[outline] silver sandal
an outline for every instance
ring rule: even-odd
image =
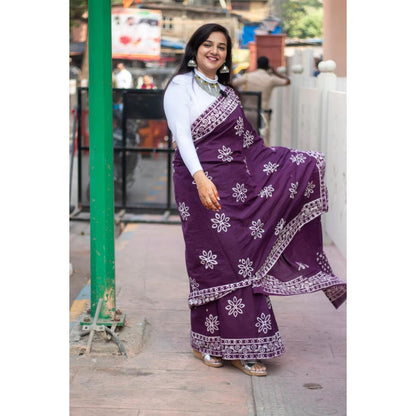
[[[253,368],[255,364],[259,363],[259,361],[253,360],[249,361],[243,360],[233,360],[232,359],[231,364],[237,368],[238,368],[246,374],[252,376],[265,376],[267,375],[267,371],[266,369],[262,370],[254,370]]]
[[[195,357],[203,361],[204,364],[211,367],[218,368],[223,366],[223,360],[219,357],[214,357],[209,354],[202,353],[196,350],[192,350]]]

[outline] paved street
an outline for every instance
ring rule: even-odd
[[[118,334],[126,349],[128,358],[121,356],[115,343],[104,341],[95,335],[91,354],[87,355],[81,345],[85,345],[87,337],[74,338],[80,311],[88,304],[88,284],[83,295],[75,301],[71,310],[71,335],[70,404],[72,416],[117,415],[125,416],[176,415],[224,415],[317,416],[346,414],[346,304],[336,311],[322,293],[272,299],[274,309],[286,350],[283,356],[268,361],[269,375],[263,378],[250,377],[228,365],[218,369],[206,367],[192,355],[189,343],[189,311],[187,305],[188,290],[184,260],[184,245],[180,225],[128,224],[116,242],[116,304],[127,316],[127,324]],[[334,246],[327,246],[326,251],[334,271],[345,280],[345,261]]]

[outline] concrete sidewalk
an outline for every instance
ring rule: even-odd
[[[127,352],[127,359],[120,355],[116,344],[96,335],[89,355],[84,353],[85,337],[78,337],[80,311],[71,310],[70,404],[72,416],[117,415],[123,416],[236,415],[304,416],[346,415],[346,304],[335,310],[322,292],[306,295],[287,297],[271,297],[273,306],[286,351],[281,357],[267,361],[269,376],[259,378],[247,376],[230,364],[218,369],[207,367],[192,356],[189,340],[189,310],[187,306],[188,287],[184,259],[184,244],[180,225],[128,224],[116,242],[116,293],[117,308],[127,315],[127,324],[118,334]],[[335,246],[326,246],[326,253],[335,272],[345,281],[345,261]],[[80,296],[88,300],[88,284]]]

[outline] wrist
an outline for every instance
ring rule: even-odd
[[[197,176],[201,176],[199,175],[204,174],[203,170],[201,169],[199,169],[195,172],[194,172],[192,176],[194,177],[194,180]]]
[[[193,175],[193,177],[197,185],[198,185],[198,181],[199,182],[205,178],[205,174],[203,170],[197,170]]]

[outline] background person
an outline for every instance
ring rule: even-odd
[[[132,88],[133,86],[133,79],[132,74],[128,71],[123,63],[118,63],[116,68],[117,68],[115,73],[114,75],[115,83],[115,87],[118,88]]]
[[[257,59],[257,69],[254,71],[246,73],[242,76],[234,79],[232,83],[234,87],[240,88],[246,91],[259,91],[262,93],[261,108],[264,118],[264,123],[263,138],[266,144],[269,145],[270,127],[269,129],[271,112],[270,107],[270,99],[273,88],[279,86],[290,85],[290,79],[287,77],[278,73],[272,68],[269,65],[269,58],[262,56]]]
[[[140,87],[142,89],[157,89],[153,82],[153,78],[149,75],[144,75],[142,81],[142,83]]]

